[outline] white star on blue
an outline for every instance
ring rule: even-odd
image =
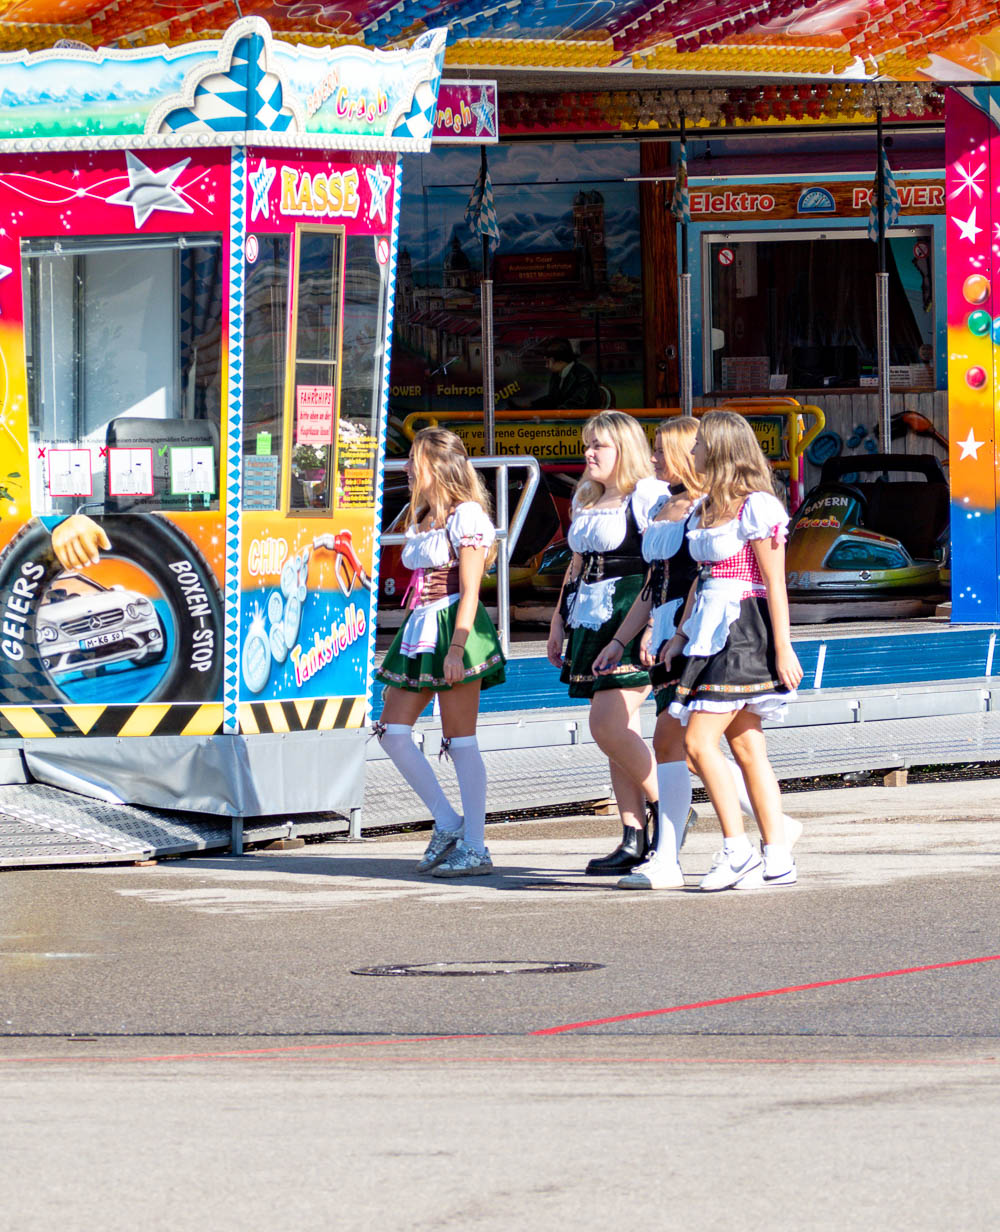
[[[471,109],[476,117],[476,136],[480,136],[484,132],[493,137],[497,136],[495,121],[495,115],[496,109],[490,98],[489,92],[484,86],[480,91],[479,100],[471,105]]]
[[[371,199],[368,207],[368,221],[372,221],[377,217],[382,224],[387,224],[387,194],[392,182],[392,178],[384,174],[380,161],[377,161],[375,168],[366,168],[366,175],[371,195]]]
[[[250,220],[251,222],[259,216],[269,219],[269,193],[276,174],[276,168],[267,166],[266,159],[262,159],[256,171],[249,176],[249,181],[252,194],[252,200]]]

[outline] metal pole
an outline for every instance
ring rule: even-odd
[[[891,432],[890,348],[889,341],[889,295],[886,251],[883,114],[881,104],[876,105],[877,162],[876,191],[878,270],[876,278],[876,304],[877,360],[879,380],[879,424],[880,446],[883,453],[892,452]]]
[[[481,232],[482,269],[481,290],[481,326],[482,344],[481,349],[483,388],[484,453],[489,456],[495,454],[495,415],[493,325],[493,285],[490,273],[489,237]],[[481,145],[481,171],[484,187],[487,170],[486,145]]]
[[[678,278],[678,312],[680,379],[680,406],[683,414],[688,416],[692,414],[693,397],[692,384],[691,287],[691,274],[685,271]]]
[[[688,268],[688,225],[681,221],[681,252],[680,273],[678,279],[678,359],[679,363],[680,405],[682,414],[691,416],[693,403],[692,379],[691,277]],[[679,119],[679,135],[681,156],[686,158],[685,115],[682,110]]]
[[[510,581],[509,577],[510,557],[510,542],[508,520],[508,491],[507,484],[508,468],[504,463],[497,467],[496,476],[496,522],[503,533],[498,542],[497,571],[497,587],[498,631],[504,656],[510,655]]]

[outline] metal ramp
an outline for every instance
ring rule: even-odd
[[[228,849],[233,838],[230,818],[165,812],[128,805],[111,804],[42,784],[0,785],[0,869],[31,866],[124,863],[167,856]],[[299,825],[295,819],[249,819],[244,822],[244,842],[264,842],[308,832],[334,833],[347,831],[348,820],[324,814],[323,819],[307,818]]]

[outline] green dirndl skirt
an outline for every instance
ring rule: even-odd
[[[453,687],[445,681],[443,664],[455,629],[458,601],[443,607],[437,614],[437,640],[434,649],[406,657],[401,650],[406,625],[400,628],[380,667],[375,671],[375,678],[386,685],[409,691],[444,691]],[[493,622],[480,601],[464,650],[464,682],[480,680],[482,690],[505,682],[505,660]]]
[[[619,578],[615,586],[612,617],[597,630],[581,627],[571,627],[560,678],[568,687],[569,696],[575,698],[590,698],[597,692],[610,689],[642,688],[649,685],[649,674],[641,665],[639,653],[641,633],[626,646],[619,664],[610,672],[594,677],[592,665],[599,652],[604,649],[616,634],[618,627],[642,589],[645,579],[642,573]]]

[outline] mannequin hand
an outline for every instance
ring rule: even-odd
[[[52,533],[52,549],[59,563],[67,570],[77,569],[99,563],[99,550],[111,550],[111,544],[103,528],[88,516],[81,514],[74,514],[56,526]]]

